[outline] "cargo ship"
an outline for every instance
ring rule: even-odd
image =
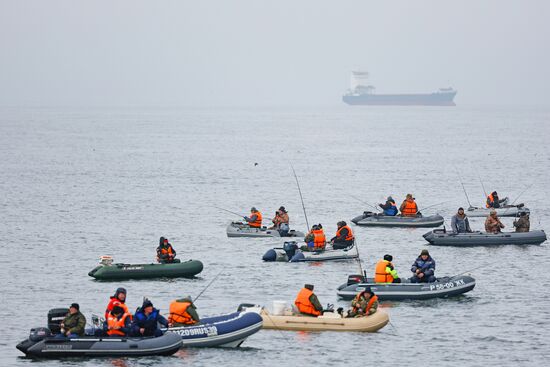
[[[350,105],[413,105],[436,106],[455,106],[453,99],[458,92],[452,88],[441,88],[437,91],[432,93],[416,94],[376,94],[375,87],[366,83],[369,73],[362,71],[353,71],[351,78],[351,87],[342,98],[343,102]]]

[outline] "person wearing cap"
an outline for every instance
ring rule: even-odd
[[[413,217],[417,215],[418,213],[418,207],[413,197],[410,193],[406,195],[406,199],[403,201],[400,207],[401,214],[402,216]]]
[[[516,228],[515,232],[529,232],[530,228],[530,224],[529,215],[525,212],[521,212],[520,215],[519,219],[515,220],[513,223],[514,227]]]
[[[160,263],[171,263],[176,262],[175,260],[176,252],[175,250],[166,238],[162,237],[161,237],[159,241],[159,245],[156,250],[157,252],[157,261]]]
[[[61,323],[61,333],[59,336],[72,338],[82,336],[84,335],[86,323],[86,318],[80,311],[79,303],[72,303],[69,308],[69,311]]]
[[[498,193],[494,190],[492,193],[487,196],[486,205],[487,208],[500,208],[501,204],[505,203],[508,199],[506,196],[504,199],[499,199]]]
[[[282,238],[288,236],[289,230],[290,230],[289,225],[289,217],[287,212],[284,206],[282,206],[276,211],[275,216],[272,220],[273,224],[274,225],[268,229],[274,229],[278,230]]]
[[[357,317],[361,317],[370,315],[376,312],[379,304],[378,298],[369,287],[358,294],[351,303],[351,308],[348,312],[347,316],[348,318]]]
[[[244,217],[245,220],[251,228],[261,228],[262,224],[262,214],[254,207],[252,207],[250,211],[251,211],[250,217]]]
[[[352,231],[345,221],[339,221],[337,224],[337,229],[336,234],[330,241],[334,249],[344,249],[350,247],[354,242],[354,236]]]
[[[314,317],[321,315],[323,312],[323,308],[317,297],[313,292],[314,286],[310,284],[305,284],[298,294],[294,302],[300,313],[305,315],[316,316]]]
[[[118,288],[117,288],[114,295],[110,297],[110,300],[107,306],[105,313],[105,319],[107,320],[111,312],[115,306],[118,306],[122,308],[125,313],[129,313],[128,307],[125,303],[127,292],[125,288],[120,287]]]
[[[186,326],[195,324],[201,322],[195,306],[190,296],[188,296],[183,298],[172,301],[169,307],[169,313],[168,322],[172,324],[173,327],[180,326]]]
[[[472,231],[469,224],[469,221],[462,207],[460,207],[457,212],[458,213],[454,215],[451,220],[451,226],[453,233],[457,234],[460,233],[471,233]]]
[[[319,224],[313,225],[311,231],[305,236],[304,241],[306,245],[301,247],[301,251],[310,251],[308,252],[322,251],[325,249],[326,243],[326,237],[322,226],[319,222]]]
[[[501,232],[501,229],[505,227],[498,217],[497,214],[496,210],[492,209],[490,213],[485,222],[485,230],[488,234],[489,233],[497,234]]]
[[[434,259],[429,254],[428,250],[424,249],[415,261],[411,268],[413,275],[411,279],[411,283],[418,283],[425,282],[430,283],[436,281],[435,272],[435,268],[436,264]]]
[[[121,306],[117,305],[113,307],[105,321],[103,327],[103,331],[105,335],[112,336],[126,336],[130,333],[131,327],[131,319],[130,314],[125,311]]]
[[[161,336],[162,332],[158,326],[159,323],[165,327],[171,326],[166,319],[161,315],[159,310],[155,308],[150,300],[146,299],[134,315],[131,333],[134,336]]]
[[[375,272],[374,281],[376,283],[401,283],[401,280],[398,275],[396,271],[392,262],[393,260],[393,255],[385,254],[383,259],[378,262],[375,268]]]
[[[393,196],[388,196],[386,201],[385,204],[379,204],[379,205],[383,210],[383,214],[387,216],[396,216],[398,213],[398,209],[395,200],[391,197]]]

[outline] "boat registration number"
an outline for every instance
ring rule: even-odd
[[[465,284],[463,279],[459,279],[459,280],[448,282],[447,283],[435,284],[430,285],[430,291],[435,290],[439,290],[452,288],[463,285]]]
[[[187,328],[178,330],[170,329],[170,331],[174,332],[182,336],[193,336],[200,335],[213,336],[218,335],[218,331],[216,326],[209,326],[205,327],[201,327]]]

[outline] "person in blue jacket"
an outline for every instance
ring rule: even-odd
[[[413,277],[411,279],[411,283],[417,283],[426,282],[430,283],[436,281],[435,272],[435,268],[436,264],[434,259],[429,254],[428,250],[424,249],[415,261],[411,269],[413,273]]]
[[[398,213],[398,209],[394,200],[391,196],[388,196],[388,197],[385,204],[379,204],[379,205],[383,210],[384,215],[389,216],[396,216]]]
[[[152,302],[146,299],[143,303],[141,308],[137,310],[133,318],[132,331],[132,336],[160,336],[163,334],[158,325],[159,323],[165,327],[169,327],[168,321],[160,313],[158,309],[154,308]]]

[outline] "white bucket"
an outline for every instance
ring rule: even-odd
[[[287,306],[287,305],[286,301],[273,301],[273,315],[277,316],[281,316],[284,315],[284,312]]]

